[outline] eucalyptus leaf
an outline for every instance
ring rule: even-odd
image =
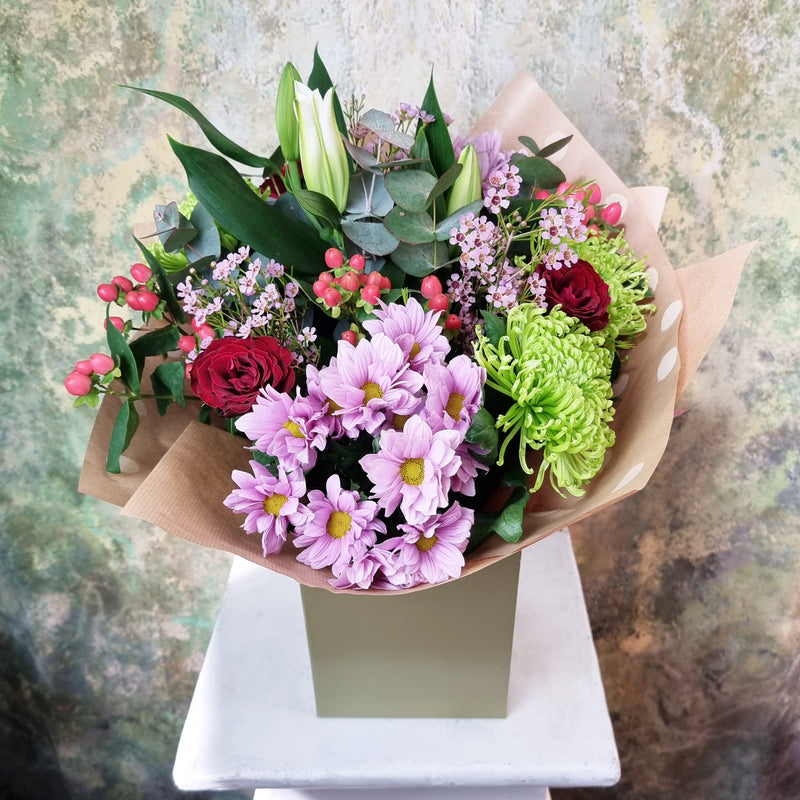
[[[196,236],[196,230],[187,218],[180,213],[176,202],[165,205],[156,205],[154,212],[154,219],[161,243],[167,253],[173,253],[180,250]]]
[[[384,226],[398,239],[409,244],[422,244],[434,241],[433,219],[426,213],[416,213],[407,211],[396,206],[384,219]]]
[[[518,137],[518,141],[532,153],[530,154],[535,155],[539,154],[539,150],[538,146],[534,140],[531,137],[525,136]]]
[[[185,250],[188,261],[199,270],[198,262],[204,259],[213,260],[218,259],[221,253],[221,244],[219,231],[213,218],[199,202],[195,207],[190,217],[190,222],[197,230],[197,236],[187,245]]]
[[[391,234],[381,221],[368,222],[364,221],[356,221],[344,219],[341,223],[342,231],[356,246],[376,256],[383,256],[393,252],[399,244],[398,238]]]
[[[407,274],[417,277],[424,277],[432,273],[436,267],[434,262],[435,254],[435,245],[431,242],[418,245],[400,243],[391,256],[393,263]]]
[[[326,248],[324,242],[306,225],[281,211],[277,204],[271,205],[259,198],[226,160],[212,153],[184,145],[170,138],[172,148],[185,168],[190,188],[204,207],[223,228],[242,242],[304,275],[317,274]]]
[[[381,171],[378,167],[378,161],[373,154],[366,150],[358,147],[350,142],[346,137],[342,137],[343,143],[348,153],[352,157],[356,164],[366,171],[378,173]]]
[[[185,315],[181,305],[178,300],[174,288],[168,279],[167,274],[160,262],[155,257],[142,243],[142,242],[134,237],[138,247],[147,264],[156,277],[160,295],[164,300],[168,309],[177,322],[181,323],[185,321]]]
[[[437,184],[436,178],[425,171],[407,169],[388,173],[385,178],[385,185],[387,191],[397,205],[409,212],[424,212],[430,204],[430,196]]]
[[[437,224],[435,233],[437,240],[442,241],[449,239],[451,230],[459,226],[461,217],[469,213],[477,214],[483,207],[483,200],[477,200],[472,203],[456,211]]]
[[[553,189],[566,179],[564,174],[556,165],[544,158],[536,156],[531,156],[512,161],[518,167],[520,176],[525,183],[545,189]]]
[[[385,187],[384,177],[379,174],[370,174],[361,172],[354,175],[351,179],[349,187],[346,212],[354,215],[383,217],[392,209],[394,202]]]
[[[397,130],[392,117],[384,112],[372,109],[361,115],[359,123],[377,135],[381,140],[401,149],[408,151],[414,146],[414,137],[410,135]]]
[[[119,359],[120,378],[125,386],[133,393],[138,393],[140,389],[140,373],[137,361],[125,338],[111,322],[107,310],[106,325],[106,337],[110,352],[112,356]]]
[[[119,461],[121,455],[127,448],[138,426],[139,416],[132,402],[129,398],[122,405],[115,419],[109,444],[106,465],[106,470],[111,473],[117,474],[121,472]]]

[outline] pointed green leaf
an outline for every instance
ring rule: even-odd
[[[480,313],[484,321],[484,331],[486,336],[493,346],[497,347],[501,338],[506,335],[506,326],[504,320],[496,314],[486,309],[482,309]]]
[[[449,239],[451,230],[459,226],[461,217],[469,213],[477,214],[483,207],[483,200],[477,200],[472,203],[456,211],[437,224],[436,231],[436,240],[441,241]]]
[[[512,157],[511,162],[518,167],[520,176],[525,183],[545,189],[554,189],[565,180],[564,173],[555,165],[546,159],[536,156],[516,158]]]
[[[514,489],[510,500],[492,527],[494,531],[506,541],[512,543],[518,542],[522,535],[522,526],[525,508],[529,499],[529,493],[526,486],[518,487]]]
[[[341,222],[341,216],[338,210],[332,201],[326,196],[319,193],[307,190],[299,189],[293,192],[306,213],[318,219],[327,223],[333,229],[339,229]]]
[[[463,169],[462,164],[456,163],[443,174],[436,183],[431,192],[428,198],[428,202],[431,203],[446,192],[453,186]]]
[[[574,136],[568,135],[542,148],[536,155],[541,158],[548,158],[560,150],[568,144]]]
[[[129,347],[138,361],[147,357],[164,354],[177,349],[179,339],[182,334],[178,326],[169,326],[149,332],[131,342]]]
[[[181,323],[185,321],[185,315],[181,305],[162,265],[155,257],[142,243],[142,242],[134,237],[135,240],[147,264],[156,276],[160,295],[164,300],[170,312],[177,322]]]
[[[242,164],[255,167],[263,167],[269,170],[270,174],[279,171],[279,166],[268,158],[251,153],[234,142],[220,132],[211,123],[193,104],[181,97],[163,92],[131,86],[123,85],[122,88],[127,88],[156,98],[166,102],[184,112],[198,124],[211,145],[224,155]]]
[[[186,404],[184,395],[185,365],[181,360],[176,362],[165,362],[156,367],[151,377],[151,382],[154,394],[163,396],[170,395],[183,408]],[[160,413],[163,417],[167,407],[173,401],[170,399],[156,401]]]
[[[456,162],[451,137],[435,92],[432,73],[429,85],[422,103],[422,108],[428,113],[434,115],[435,120],[423,128],[430,152],[430,160],[438,176],[443,174]]]
[[[326,244],[306,225],[259,198],[248,186],[232,166],[224,159],[212,153],[184,145],[170,138],[170,144],[185,168],[190,188],[213,218],[227,231],[252,248],[281,263],[288,268],[293,267],[302,274],[318,274]]]
[[[420,170],[406,170],[388,172],[385,178],[386,189],[396,204],[407,211],[412,212],[424,212],[430,204],[429,197],[437,183],[436,178],[428,173]]]
[[[383,256],[393,252],[398,246],[398,239],[388,231],[382,222],[378,221],[371,222],[363,221],[343,220],[341,224],[343,233],[357,246],[376,256]]]
[[[106,324],[106,337],[110,352],[112,356],[119,359],[119,367],[121,374],[121,380],[130,391],[138,394],[140,387],[140,373],[136,359],[125,338],[110,321],[107,309]]]
[[[114,423],[108,449],[106,468],[108,472],[116,474],[120,473],[120,467],[119,460],[121,455],[127,448],[138,426],[139,416],[131,400],[126,400],[121,406]]]
[[[433,219],[426,213],[415,213],[406,211],[396,206],[384,219],[384,226],[398,239],[409,244],[422,244],[434,241]]]

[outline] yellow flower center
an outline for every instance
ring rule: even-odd
[[[438,541],[438,537],[434,534],[429,537],[420,536],[416,543],[417,549],[422,552],[426,552],[433,548]]]
[[[410,351],[409,356],[409,360],[414,359],[418,355],[421,350],[420,345],[415,341]]]
[[[333,511],[330,515],[326,527],[328,534],[335,538],[340,539],[344,537],[351,527],[352,519],[349,513],[338,511]]]
[[[424,459],[420,458],[411,458],[405,460],[400,467],[400,475],[403,481],[407,484],[417,486],[422,484],[425,476]]]
[[[336,402],[329,398],[327,398],[328,408],[327,413],[331,415],[338,411],[342,410],[342,407],[337,404]]]
[[[281,509],[288,499],[286,495],[280,494],[276,494],[266,498],[263,502],[263,507],[265,512],[274,516],[277,517]]]
[[[371,399],[380,399],[384,396],[379,385],[373,382],[366,382],[361,388],[364,393],[364,399],[362,405],[366,405]]]
[[[393,414],[391,424],[393,428],[398,431],[402,431],[404,429],[406,422],[410,419],[411,415],[407,415]]]
[[[289,419],[284,423],[282,427],[286,429],[291,433],[294,438],[299,438],[304,439],[305,437],[300,428],[298,424],[294,421]]]
[[[453,420],[458,421],[464,404],[464,395],[456,393],[451,393],[446,404],[445,409],[447,413]]]

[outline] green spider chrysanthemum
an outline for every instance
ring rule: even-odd
[[[614,236],[593,236],[575,247],[579,258],[590,263],[608,286],[611,299],[608,309],[609,319],[608,325],[600,332],[607,344],[619,349],[632,347],[636,336],[646,329],[645,314],[653,314],[656,306],[640,302],[648,296],[649,286],[649,277],[644,270],[644,263],[633,254],[621,233]]]
[[[603,346],[604,336],[589,332],[586,327],[556,308],[549,313],[532,304],[521,304],[508,313],[506,334],[494,345],[479,330],[475,353],[476,361],[487,370],[487,384],[514,400],[508,411],[497,419],[496,426],[507,434],[500,448],[498,465],[502,465],[506,448],[515,435],[519,433],[519,457],[522,468],[530,475],[535,471],[527,463],[527,448],[542,450],[542,460],[532,491],[539,490],[549,467],[551,483],[560,494],[563,489],[578,497],[585,493],[584,486],[602,467],[605,450],[614,443],[614,433],[609,426],[614,413],[610,377],[613,354]]]

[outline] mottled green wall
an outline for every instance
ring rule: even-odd
[[[75,487],[93,413],[73,410],[60,382],[77,357],[102,349],[102,304],[92,300],[94,286],[135,261],[129,225],[147,219],[153,203],[172,199],[184,184],[163,134],[200,144],[199,135],[176,111],[113,85],[138,83],[190,96],[223,129],[258,152],[271,149],[274,96],[281,67],[289,57],[307,75],[315,41],[343,93],[367,91],[370,105],[391,109],[399,100],[420,101],[433,63],[440,98],[465,132],[518,69],[529,69],[627,183],[669,185],[662,240],[677,267],[759,237],[760,244],[750,259],[729,322],[685,395],[664,461],[646,491],[575,529],[575,540],[623,765],[622,783],[612,790],[556,792],[555,798],[787,798],[800,796],[798,625],[800,533],[798,522],[798,294],[800,290],[799,2],[682,0],[643,2],[438,3],[333,2],[159,2],[155,0],[19,0],[0,11],[0,342],[0,457],[3,462],[0,561],[0,795],[14,797],[172,798],[171,765],[182,722],[224,585],[228,558],[192,548],[77,493]]]

